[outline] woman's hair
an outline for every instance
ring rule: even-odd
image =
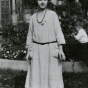
[[[38,4],[37,0],[34,0],[35,5],[38,6]],[[48,5],[51,1],[52,0],[48,0]]]
[[[76,22],[74,25],[74,27],[78,27],[82,28],[83,26],[83,22]]]

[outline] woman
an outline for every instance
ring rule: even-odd
[[[48,9],[47,10],[47,6],[49,2],[49,0],[37,0],[38,7],[38,11],[34,14],[33,15],[30,20],[30,25],[27,37],[27,41],[28,51],[26,58],[28,62],[30,57],[31,61],[31,64],[27,74],[26,85],[25,83],[25,88],[64,88],[62,74],[62,66],[60,60],[65,60],[65,56],[63,51],[62,44],[65,44],[65,42],[63,34],[61,30],[60,24],[59,23],[58,18],[55,12]]]

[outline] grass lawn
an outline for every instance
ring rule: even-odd
[[[24,88],[25,81],[27,72],[15,70],[5,69],[0,69],[0,88]],[[88,88],[88,73],[63,73],[63,76],[65,88]]]

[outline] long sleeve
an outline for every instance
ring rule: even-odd
[[[85,43],[88,42],[88,38],[87,33],[83,30],[85,29],[81,29],[77,32],[79,33],[75,36],[74,36],[76,40],[77,40],[81,43]]]
[[[33,34],[32,36],[33,31],[32,33],[33,28],[33,24],[32,19],[31,17],[30,20],[28,32],[27,37],[26,44],[30,49],[32,46],[32,38]]]
[[[53,18],[54,22],[54,27],[55,31],[54,29],[55,33],[55,34],[58,45],[63,44],[65,44],[65,39],[61,29],[58,17],[56,13],[54,13],[54,20]]]

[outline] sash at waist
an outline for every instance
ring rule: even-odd
[[[43,43],[41,43],[33,41],[33,43],[39,44],[42,45],[53,43],[56,43],[56,41],[49,42]]]

